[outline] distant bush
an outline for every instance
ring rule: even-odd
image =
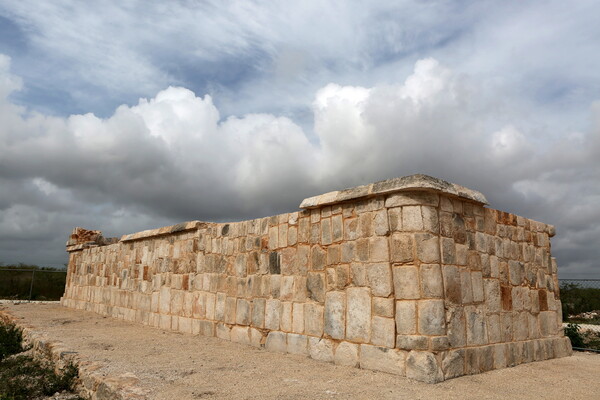
[[[20,264],[6,265],[0,264],[0,298],[20,300],[26,300],[30,299],[30,289],[31,291],[31,300],[58,300],[63,295],[66,281],[66,270],[52,267],[42,267],[34,265],[19,263]],[[34,279],[32,288],[31,284],[32,276]],[[36,271],[33,274],[32,270]]]
[[[567,336],[571,341],[572,347],[576,347],[580,348],[584,347],[584,343],[583,338],[580,332],[580,328],[578,324],[569,323],[564,329],[565,336]]]
[[[594,288],[585,288],[575,284],[567,284],[560,287],[560,296],[562,305],[563,319],[564,321],[568,321],[570,315],[577,315],[586,312],[600,310],[600,289]]]

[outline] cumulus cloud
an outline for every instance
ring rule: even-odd
[[[231,220],[255,217],[293,210],[303,198],[327,191],[413,173],[427,173],[483,191],[493,206],[556,224],[559,234],[555,242],[555,253],[566,260],[562,271],[571,275],[592,272],[599,250],[590,244],[590,237],[598,237],[600,179],[599,162],[600,106],[594,105],[590,112],[596,122],[588,132],[574,132],[566,139],[550,139],[542,144],[517,122],[494,112],[495,101],[476,80],[457,73],[432,58],[420,59],[403,82],[369,87],[347,86],[331,83],[316,91],[311,106],[315,123],[309,131],[289,118],[270,114],[251,114],[223,117],[209,95],[200,96],[183,87],[168,87],[149,99],[142,98],[134,105],[121,105],[106,119],[90,114],[74,115],[64,118],[48,116],[13,104],[10,95],[20,88],[19,78],[10,73],[8,57],[0,56],[0,178],[0,253],[5,261],[61,263],[63,242],[72,226],[84,226],[115,235],[192,219]]]

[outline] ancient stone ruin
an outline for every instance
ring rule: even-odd
[[[481,193],[427,176],[413,175],[304,199],[298,212],[234,223],[189,222],[123,236],[120,240],[104,239],[100,232],[77,228],[66,247],[70,255],[66,290],[61,304],[164,329],[218,337],[274,351],[304,354],[318,360],[388,372],[431,383],[455,377],[572,354],[569,340],[563,336],[556,263],[549,250],[555,227],[486,207],[486,198]]]

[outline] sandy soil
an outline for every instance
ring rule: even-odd
[[[14,305],[2,304],[0,308],[5,308],[28,324],[45,333],[52,339],[62,341],[67,347],[80,353],[83,358],[103,363],[102,372],[112,376],[130,372],[140,378],[140,386],[148,390],[152,399],[534,399],[589,399],[600,398],[600,354],[576,353],[571,357],[527,364],[474,376],[466,376],[434,385],[429,385],[393,375],[324,363],[300,356],[270,352],[213,338],[168,332],[97,315],[93,313],[67,309],[55,304],[26,304]]]

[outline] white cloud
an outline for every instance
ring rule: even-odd
[[[51,235],[57,248],[39,253],[61,258],[62,244],[70,228],[76,225],[119,234],[187,219],[233,219],[253,217],[294,209],[302,198],[330,190],[413,173],[427,173],[483,191],[496,207],[555,223],[566,232],[556,242],[573,261],[563,270],[580,273],[590,270],[598,252],[580,232],[590,232],[589,225],[600,222],[600,216],[594,209],[599,194],[599,160],[592,156],[597,149],[599,127],[570,135],[580,140],[550,140],[541,148],[527,129],[495,115],[489,95],[477,81],[458,74],[431,58],[417,61],[413,71],[402,83],[365,87],[329,84],[316,91],[312,106],[314,114],[313,132],[307,132],[288,117],[265,114],[250,114],[222,119],[210,95],[199,96],[182,87],[170,87],[132,106],[122,105],[109,118],[98,118],[92,114],[74,115],[67,118],[50,117],[15,106],[5,97],[19,88],[18,79],[9,74],[7,59],[0,57],[0,93],[7,93],[0,103],[0,114],[5,117],[0,132],[0,237],[22,237],[20,252],[0,248],[6,254],[24,257],[30,240],[39,240],[40,232]],[[600,111],[595,105],[591,114],[597,119]]]

